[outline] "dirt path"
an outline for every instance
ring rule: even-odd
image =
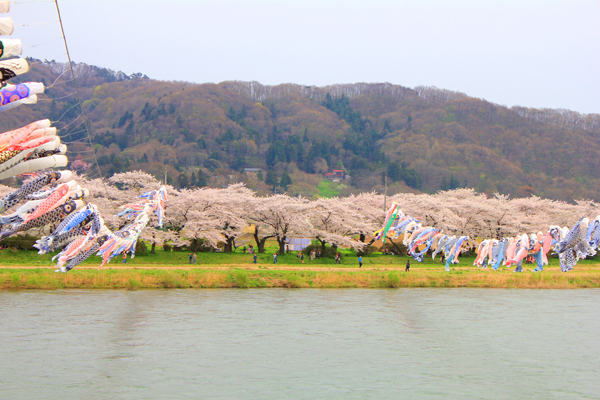
[[[176,266],[160,264],[152,264],[148,265],[133,265],[129,266],[125,265],[110,266],[101,268],[102,269],[125,270],[145,269],[150,270],[190,270],[194,269],[217,270],[242,269],[251,270],[270,270],[274,271],[278,270],[315,271],[349,271],[372,270],[400,270],[405,268],[396,268],[389,266],[383,266],[379,268],[371,267],[358,268],[354,267],[336,267],[296,266],[261,266],[250,264],[207,265],[199,265],[195,266],[181,265]],[[0,269],[49,269],[54,268],[49,266],[14,266],[16,265],[6,266],[0,265]],[[79,265],[74,269],[99,269],[95,266],[83,266]]]
[[[328,271],[348,272],[361,271],[404,271],[404,266],[397,266],[383,265],[379,267],[365,267],[361,268],[353,267],[305,266],[295,266],[275,265],[264,266],[249,264],[201,265],[190,266],[183,265],[147,264],[145,265],[113,265],[101,269],[122,270],[190,270],[194,269],[215,270],[226,270],[235,269],[275,271],[279,270],[288,271],[319,271],[323,272]],[[53,269],[53,266],[20,266],[12,265],[8,266],[0,265],[0,269]],[[410,269],[412,274],[421,271],[439,271],[443,270],[443,266],[428,265]],[[476,267],[466,266],[463,267],[459,266],[457,270],[467,272],[485,271],[496,272],[490,269],[480,269]],[[575,272],[598,270],[599,265],[585,265],[576,267]],[[97,266],[78,265],[75,269],[94,269],[99,270]],[[560,272],[560,267],[545,267],[543,271]],[[514,269],[510,268],[501,271],[511,271]],[[533,268],[525,268],[526,273]]]

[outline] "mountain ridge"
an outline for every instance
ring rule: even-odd
[[[246,167],[261,168],[280,177],[285,170],[291,177],[292,183],[282,188],[293,194],[318,195],[322,174],[336,168],[345,170],[352,178],[338,189],[339,194],[382,189],[382,174],[388,173],[390,192],[422,190],[428,192],[459,186],[468,186],[487,193],[499,192],[516,196],[536,195],[565,200],[585,197],[600,200],[600,171],[599,156],[600,114],[583,114],[568,110],[502,106],[458,92],[423,86],[412,88],[386,83],[341,84],[318,87],[293,84],[263,85],[257,82],[230,81],[206,84],[152,80],[140,73],[130,75],[81,63],[73,64],[93,144],[86,143],[87,133],[78,125],[73,83],[64,78],[68,64],[33,60],[32,71],[24,78],[49,84],[59,78],[37,105],[19,107],[0,121],[0,131],[9,130],[49,116],[55,120],[69,146],[72,161],[92,162],[91,151],[97,157],[104,175],[134,169],[142,169],[157,176],[167,176],[175,186],[197,183],[200,174],[212,185],[221,185],[242,180],[259,192],[268,193],[273,186],[252,179],[239,172]]]

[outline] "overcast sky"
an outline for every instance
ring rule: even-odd
[[[585,113],[600,113],[600,1],[512,1],[508,0],[472,1],[288,0],[167,0],[60,0],[59,4],[72,59],[128,73],[141,72],[155,79],[199,82],[219,82],[227,80],[254,80],[265,84],[294,83],[320,86],[337,83],[388,82],[410,87],[428,85],[459,91],[500,104],[544,108],[566,108]],[[61,36],[54,1],[12,4],[10,14],[16,26],[13,36],[24,41],[24,56],[66,62],[64,46],[57,38]]]

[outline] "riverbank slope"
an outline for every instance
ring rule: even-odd
[[[497,271],[469,267],[457,268],[448,273],[441,268],[411,268],[411,272],[404,272],[403,268],[345,268],[300,266],[260,267],[249,265],[212,266],[186,269],[150,266],[105,268],[100,270],[96,268],[79,268],[64,274],[55,272],[50,268],[0,268],[0,290],[104,289],[198,288],[374,288],[429,287],[510,288],[564,289],[569,288],[600,288],[600,266],[586,266],[565,274],[556,268],[547,268],[541,273],[533,273],[528,270],[522,273],[514,273],[507,268]]]

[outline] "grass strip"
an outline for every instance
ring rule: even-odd
[[[558,271],[546,271],[536,274],[529,272],[514,274],[509,271],[455,271],[449,272],[425,270],[406,272],[400,271],[374,270],[360,271],[270,270],[235,268],[224,270],[216,270],[208,268],[188,269],[84,269],[74,270],[66,274],[56,273],[47,267],[37,269],[0,269],[0,290],[106,289],[199,288],[389,288],[428,287],[511,288],[563,289],[584,288],[600,288],[600,270],[587,270],[565,274]]]

